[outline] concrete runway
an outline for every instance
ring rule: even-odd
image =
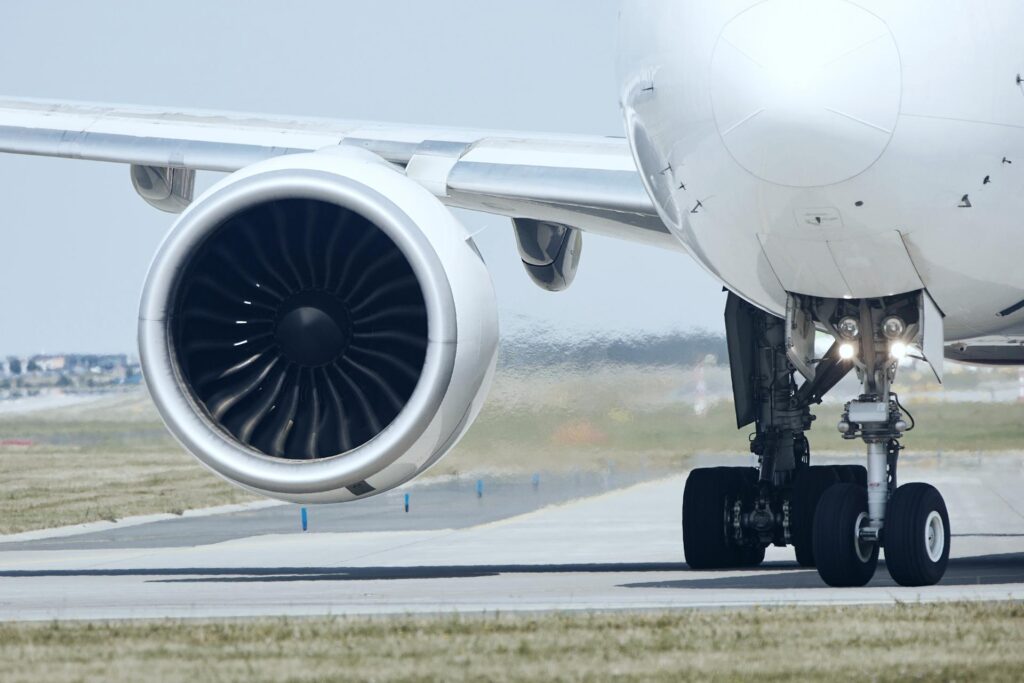
[[[640,483],[622,474],[528,477],[486,481],[482,499],[477,497],[475,480],[418,485],[410,489],[411,513],[404,513],[404,490],[358,504],[310,512],[311,533],[300,532],[297,508],[282,506],[204,517],[190,517],[66,537],[0,543],[0,620],[227,617],[272,615],[387,614],[454,612],[699,608],[788,604],[872,604],[908,601],[1024,599],[1024,456],[957,457],[912,459],[903,462],[902,481],[928,480],[944,493],[952,516],[954,559],[943,585],[926,589],[896,588],[882,566],[869,588],[837,590],[825,587],[816,574],[794,565],[791,550],[770,549],[766,566],[755,572],[692,572],[682,563],[679,518],[684,475]]]

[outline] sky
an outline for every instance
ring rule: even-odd
[[[76,2],[69,0],[0,3],[0,95],[333,117],[462,127],[609,135],[622,135],[615,74],[617,0],[433,0],[316,0],[284,2],[280,0],[208,0]],[[174,218],[150,208],[131,190],[127,166],[0,155],[0,355],[46,352],[134,352],[138,301],[151,258]],[[720,286],[684,255],[586,234],[578,279],[567,293],[551,294],[534,287],[522,270],[509,219],[465,212],[457,213],[473,232],[494,277],[504,335],[540,330],[559,337],[662,333],[677,330],[720,330],[724,300]],[[218,177],[206,174],[201,187]]]

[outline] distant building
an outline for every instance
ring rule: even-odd
[[[29,365],[30,370],[47,373],[51,373],[63,371],[67,367],[68,359],[65,355],[57,355],[51,356],[39,355],[31,358]]]
[[[143,381],[143,377],[140,363],[130,363],[125,368],[126,372],[124,380],[124,383],[128,385],[140,385]]]
[[[48,388],[65,389],[114,387],[118,385],[142,383],[141,372],[138,361],[125,354],[38,354],[27,358],[12,356],[0,359],[0,391],[9,392],[15,389],[37,391]]]

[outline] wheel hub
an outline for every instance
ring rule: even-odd
[[[930,560],[936,563],[940,561],[943,555],[945,548],[945,527],[941,515],[936,511],[934,511],[928,516],[925,527],[925,547]]]
[[[855,549],[858,557],[862,563],[868,563],[871,559],[873,542],[869,540],[865,540],[863,532],[870,524],[868,513],[861,513],[858,517],[854,526]]]

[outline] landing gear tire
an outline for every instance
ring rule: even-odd
[[[899,487],[889,502],[884,533],[884,541],[886,564],[892,578],[902,586],[917,587],[934,585],[940,582],[947,568],[950,549],[950,524],[947,510],[941,494],[931,485],[914,483]]]
[[[726,506],[732,489],[733,475],[727,468],[704,468],[693,470],[688,476],[684,490],[682,515],[683,539],[685,559],[690,568],[697,570],[721,569],[735,563],[733,548],[729,546],[726,534]]]
[[[877,568],[879,548],[877,543],[866,543],[860,540],[860,530],[868,524],[867,490],[853,483],[841,483],[830,487],[821,498],[816,511],[813,528],[813,541],[814,555],[820,576],[829,585],[835,587],[860,587],[870,582]]]
[[[792,501],[792,523],[791,542],[795,549],[797,561],[802,567],[815,567],[815,558],[812,539],[815,513],[822,495],[831,487],[840,482],[839,474],[836,468],[825,466],[811,466],[804,469],[798,476],[794,485]]]
[[[837,472],[841,483],[851,483],[856,484],[866,489],[867,485],[867,470],[864,466],[858,465],[838,465],[833,467]]]
[[[764,562],[766,551],[766,547],[752,547],[739,549],[738,564],[739,568],[754,568],[758,567]]]
[[[686,562],[693,570],[709,570],[757,566],[764,560],[764,548],[741,548],[731,544],[727,522],[730,512],[728,508],[752,481],[756,484],[756,472],[745,468],[729,468],[721,467],[697,469],[691,472],[685,485],[682,510],[683,543]]]

